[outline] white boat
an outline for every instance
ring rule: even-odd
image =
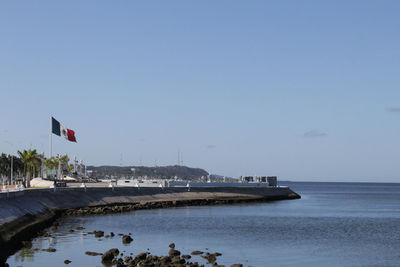
[[[142,179],[121,179],[117,180],[117,186],[139,187],[168,187],[168,182],[167,180],[149,179],[144,180]]]

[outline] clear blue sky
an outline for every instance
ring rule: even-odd
[[[236,177],[240,175],[278,175],[281,179],[335,181],[373,181],[400,182],[400,1],[119,1],[97,1],[2,1],[0,5],[0,152],[10,153],[31,147],[48,153],[48,137],[51,115],[76,132],[78,143],[74,145],[54,135],[54,153],[67,153],[71,156],[76,155],[90,165],[120,164],[121,156],[123,165],[169,165],[177,163],[178,148],[182,152],[185,165],[204,168],[213,173]]]

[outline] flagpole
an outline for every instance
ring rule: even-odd
[[[52,156],[52,118],[51,116],[50,123],[50,136],[49,141],[50,145],[49,149],[50,159]]]

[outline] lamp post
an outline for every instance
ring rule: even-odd
[[[10,181],[12,184],[13,180],[13,156],[11,156],[11,164],[10,177]]]

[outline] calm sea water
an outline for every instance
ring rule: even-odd
[[[288,183],[280,183],[288,186],[302,195],[302,199],[255,204],[201,207],[189,207],[154,210],[145,210],[115,215],[72,217],[62,219],[60,226],[52,238],[40,237],[33,240],[33,249],[22,249],[6,261],[12,266],[65,266],[64,260],[68,259],[73,262],[67,266],[102,266],[100,257],[85,256],[84,251],[103,252],[115,246],[126,255],[130,253],[136,254],[148,250],[155,255],[166,255],[169,249],[167,244],[174,242],[178,250],[188,254],[194,250],[199,250],[223,253],[216,262],[229,266],[234,263],[242,263],[246,266],[400,266],[400,184],[342,183]],[[123,245],[119,236],[106,239],[84,234],[94,230],[118,233],[131,233],[134,240],[130,245]],[[58,250],[54,253],[33,250],[51,247]],[[70,233],[69,230],[83,225],[86,230]],[[201,258],[193,259],[204,263]]]

